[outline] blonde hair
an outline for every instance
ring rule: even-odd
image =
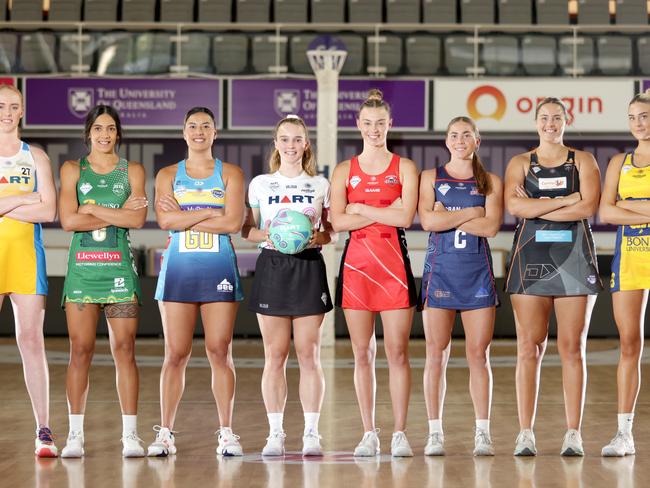
[[[302,128],[304,132],[307,145],[303,154],[302,161],[302,169],[310,176],[315,176],[317,173],[316,159],[309,139],[309,134],[307,126],[301,118],[295,115],[289,115],[278,122],[273,132],[273,139],[275,142],[280,127],[285,124],[291,124]],[[281,160],[279,152],[274,146],[269,161],[270,172],[274,173],[280,168]]]
[[[360,106],[357,118],[359,118],[361,111],[365,108],[383,108],[387,111],[389,116],[391,115],[391,110],[389,104],[383,99],[383,95],[382,91],[376,88],[374,88],[369,90],[366,100]]]
[[[8,90],[18,95],[21,101],[21,106],[25,107],[24,106],[24,100],[22,92],[17,88],[14,85],[6,83],[0,83],[0,90]]]
[[[482,161],[475,150],[472,157],[472,164],[473,174],[477,183],[477,189],[481,195],[487,195],[491,193],[492,189],[492,183],[488,173],[487,172]],[[452,126],[458,122],[462,122],[470,125],[476,139],[480,139],[480,134],[478,128],[475,123],[471,118],[464,116],[459,116],[452,119],[449,123],[446,130],[446,137],[448,136]]]
[[[629,105],[631,105],[635,103],[639,103],[650,104],[650,88],[645,90],[646,91],[635,95],[630,102]]]
[[[564,115],[565,121],[569,122],[569,117],[567,108],[565,103],[560,99],[556,97],[546,97],[540,101],[535,110],[535,119],[537,119],[540,110],[544,105],[549,104],[555,104],[560,106]]]

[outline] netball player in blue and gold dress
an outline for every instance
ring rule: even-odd
[[[613,261],[610,287],[612,294],[613,311],[620,337],[620,356],[617,373],[618,405],[618,425],[617,434],[602,450],[602,456],[622,456],[635,454],[632,428],[635,406],[640,387],[640,362],[643,346],[645,312],[650,286],[650,90],[643,94],[636,95],[629,104],[628,117],[631,133],[638,142],[637,148],[631,153],[615,155],[609,163],[600,204],[601,221],[618,225],[615,253]]]
[[[450,161],[439,168],[424,171],[421,176],[419,204],[418,209],[422,228],[431,232],[426,257],[420,297],[426,341],[426,359],[424,375],[424,390],[429,422],[429,433],[424,455],[444,455],[442,413],[446,387],[446,370],[451,348],[451,335],[457,309],[461,313],[466,339],[466,353],[470,371],[470,392],[474,404],[476,433],[474,456],[494,455],[489,429],[492,383],[489,355],[489,350],[494,328],[495,310],[498,300],[487,237],[493,237],[501,227],[503,208],[503,189],[501,181],[496,175],[486,172],[477,154],[480,139],[478,129],[472,120],[466,117],[455,117],[447,127],[446,144],[451,156]]]
[[[212,145],[216,137],[214,113],[204,107],[195,107],[186,113],[183,134],[189,150],[187,159],[162,169],[156,177],[156,212],[159,225],[171,233],[163,256],[156,294],[162,318],[165,340],[165,357],[160,380],[161,426],[154,427],[157,432],[156,440],[149,447],[148,456],[165,456],[176,453],[173,431],[176,413],[183,392],[185,369],[190,357],[193,334],[198,313],[200,312],[204,329],[206,353],[212,369],[212,388],[217,406],[220,424],[217,453],[228,456],[242,455],[241,447],[231,428],[235,388],[235,372],[231,352],[232,333],[239,303],[243,298],[235,254],[228,234],[240,232],[244,217],[244,180],[242,171],[234,165],[212,157]]]
[[[603,288],[598,272],[594,243],[588,219],[596,213],[600,195],[600,178],[597,163],[590,153],[571,149],[564,145],[563,136],[568,120],[567,108],[560,99],[549,97],[539,103],[534,114],[539,140],[538,148],[511,158],[505,176],[504,203],[510,213],[520,219],[516,230],[507,273],[506,291],[510,293],[515,319],[517,338],[516,384],[520,430],[513,453],[518,456],[536,455],[535,438],[533,433],[541,365],[547,342],[550,314],[554,309],[557,320],[557,346],[561,361],[567,430],[560,453],[565,456],[580,456],[584,454],[580,432],[586,389],[586,340],[590,318],[597,293]]]
[[[40,223],[53,221],[56,214],[56,191],[54,186],[49,158],[41,149],[31,146],[20,140],[18,130],[24,107],[22,94],[13,85],[0,85],[0,308],[7,294],[14,310],[16,341],[22,358],[24,375],[36,422],[35,454],[40,457],[57,457],[57,452],[49,426],[49,376],[43,337],[43,325],[48,287]]]

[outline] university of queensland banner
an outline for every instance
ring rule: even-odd
[[[206,106],[214,111],[218,129],[222,126],[221,119],[222,81],[216,80],[176,79],[78,78],[27,78],[23,81],[26,109],[23,123],[25,128],[77,128],[82,126],[86,114],[94,105],[103,104],[112,106],[119,112],[123,126],[129,128],[162,130],[169,129],[182,129],[185,111],[195,106]]]
[[[265,130],[272,129],[280,119],[290,114],[300,115],[309,127],[316,127],[317,107],[317,84],[315,80],[299,79],[252,79],[236,78],[229,81],[228,128],[236,130]],[[361,105],[366,98],[369,89],[378,88],[383,92],[385,100],[390,104],[393,122],[393,130],[417,132],[429,130],[429,80],[416,80],[397,79],[391,80],[342,79],[339,82],[339,110],[338,125],[340,130],[356,130],[356,116]]]

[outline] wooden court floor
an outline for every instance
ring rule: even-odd
[[[261,342],[241,339],[234,346],[238,382],[234,424],[246,454],[243,459],[221,459],[215,455],[217,416],[209,385],[210,374],[200,340],[196,342],[176,426],[178,455],[167,459],[121,459],[121,418],[114,385],[114,374],[106,340],[100,340],[91,374],[90,391],[85,423],[86,457],[82,460],[40,460],[33,458],[33,419],[14,340],[0,339],[0,463],[0,487],[58,488],[133,487],[320,487],[461,487],[496,488],[505,487],[638,488],[650,486],[650,397],[646,384],[641,391],[634,430],[638,455],[620,459],[601,459],[599,450],[613,435],[616,427],[615,366],[618,355],[615,340],[589,340],[589,383],[583,428],[586,456],[581,459],[564,459],[558,455],[565,429],[559,363],[555,346],[550,344],[543,369],[536,433],[539,455],[535,458],[513,458],[512,453],[517,427],[514,381],[514,341],[494,341],[492,355],[494,382],[492,433],[497,453],[495,458],[472,458],[473,413],[468,391],[468,372],[462,356],[463,341],[456,341],[448,375],[448,390],[444,420],[447,457],[427,458],[422,455],[427,429],[421,382],[424,359],[424,342],[414,341],[411,348],[413,385],[407,433],[416,455],[411,459],[390,460],[391,409],[387,389],[388,372],[382,355],[377,361],[377,425],[381,428],[382,454],[381,458],[357,460],[350,455],[362,432],[353,386],[351,350],[346,340],[323,352],[327,388],[320,426],[325,458],[305,460],[299,455],[303,423],[297,391],[298,370],[293,359],[288,367],[289,397],[285,414],[288,455],[282,459],[262,460],[259,454],[267,434],[267,423],[259,386],[263,361]],[[148,445],[154,437],[152,426],[159,422],[158,381],[163,349],[161,340],[146,339],[138,341],[137,351],[141,377],[139,421],[140,435]],[[64,384],[68,345],[66,339],[47,339],[51,379],[51,424],[61,449],[68,431]],[[644,380],[650,381],[650,365],[643,361]]]

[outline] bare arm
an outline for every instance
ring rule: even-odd
[[[57,197],[52,174],[50,159],[44,151],[36,147],[31,147],[31,151],[35,162],[36,170],[36,175],[32,176],[38,178],[38,189],[37,193],[40,197],[38,201],[33,201],[27,200],[19,206],[15,206],[13,209],[6,211],[5,216],[25,222],[37,223],[40,222],[53,222],[56,216]]]
[[[146,218],[147,208],[146,194],[144,189],[145,183],[145,174],[143,166],[139,163],[130,162],[128,166],[128,177],[131,190],[131,194],[125,205],[121,208],[112,208],[106,207],[96,204],[87,204],[79,206],[78,213],[94,216],[110,225],[123,228],[141,228],[144,224]]]
[[[249,207],[246,215],[246,219],[242,228],[241,234],[244,239],[254,243],[259,243],[268,241],[268,229],[259,229],[260,223],[260,209],[257,207]]]
[[[61,168],[60,173],[60,184],[61,182],[59,205],[59,213],[62,228],[67,231],[91,231],[103,228],[109,225],[106,221],[92,215],[79,213],[79,209],[76,186],[79,179],[80,170],[78,161],[66,161]]]
[[[529,153],[525,153],[513,157],[508,164],[505,175],[504,196],[504,201],[506,209],[514,216],[520,218],[536,218],[561,208],[569,204],[577,198],[564,197],[549,199],[525,198],[517,191],[523,189],[527,170],[529,164],[527,158]]]
[[[402,202],[401,206],[375,207],[364,204],[349,204],[345,212],[360,215],[375,222],[390,226],[407,228],[411,226],[414,218],[418,201],[418,173],[415,164],[409,159],[402,158],[400,161],[400,175],[402,186],[401,200]]]
[[[486,196],[485,208],[484,209],[485,215],[471,220],[458,227],[460,230],[476,236],[485,237],[494,237],[500,229],[503,218],[503,185],[499,177],[489,172],[492,185],[492,190],[490,194]]]
[[[336,242],[338,237],[336,232],[334,232],[330,221],[329,220],[329,209],[323,207],[321,217],[321,223],[320,228],[314,230],[308,247],[316,247],[326,245],[332,242]]]
[[[420,179],[420,185],[418,211],[420,218],[420,223],[424,231],[431,231],[440,232],[456,228],[472,219],[483,215],[484,211],[482,207],[472,207],[450,212],[445,209],[445,207],[435,200],[435,188],[436,170],[432,169],[423,172]]]
[[[627,201],[617,201],[620,172],[622,166],[625,158],[625,154],[618,154],[611,159],[606,172],[604,185],[600,200],[599,213],[600,220],[605,223],[620,225],[635,225],[648,223],[650,219],[646,216],[625,205],[619,205]]]
[[[245,213],[244,194],[244,177],[243,172],[239,167],[224,162],[223,171],[225,190],[225,202],[223,214],[218,214],[196,224],[192,225],[191,229],[197,231],[208,232],[218,234],[233,234],[241,231],[244,220]]]
[[[214,209],[203,209],[188,211],[181,210],[173,194],[173,181],[176,169],[176,164],[160,170],[156,177],[155,186],[155,208],[157,220],[161,229],[166,230],[183,230],[191,228],[193,225],[220,214]]]
[[[650,200],[631,200],[620,200],[616,202],[616,206],[622,209],[636,213],[641,215],[645,217],[647,222],[650,218]]]
[[[346,213],[346,208],[348,204],[346,183],[349,173],[349,161],[344,161],[336,166],[332,175],[330,205],[330,216],[333,228],[336,232],[357,230],[367,226],[373,223],[373,221],[360,215],[353,215]]]
[[[579,164],[580,200],[555,211],[540,215],[547,220],[559,222],[563,222],[579,220],[592,217],[597,211],[600,198],[600,172],[595,158],[589,153],[578,151],[576,155],[576,164]]]

